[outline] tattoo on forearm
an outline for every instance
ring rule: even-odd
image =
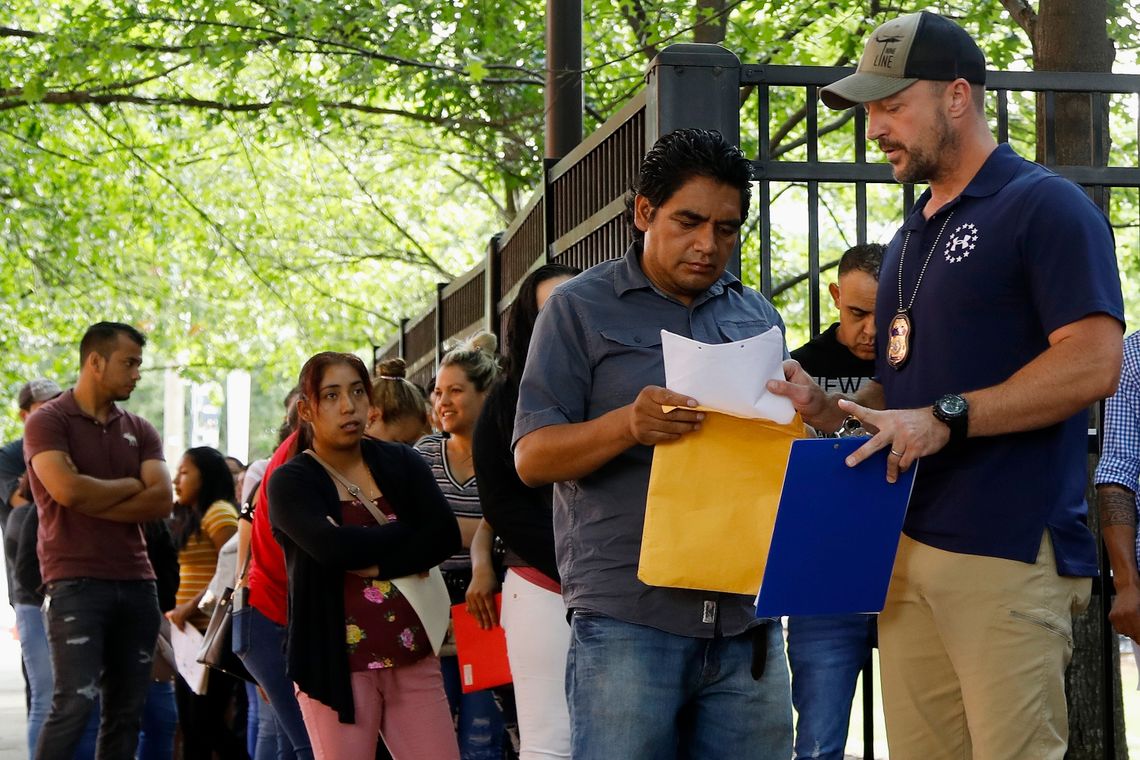
[[[1137,521],[1136,504],[1136,496],[1132,491],[1118,486],[1102,486],[1098,491],[1098,500],[1100,520],[1102,527],[1113,525],[1126,525],[1135,526]]]

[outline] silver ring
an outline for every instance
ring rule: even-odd
[[[903,456],[903,452],[899,452],[892,448],[890,451],[890,454],[901,458]]]

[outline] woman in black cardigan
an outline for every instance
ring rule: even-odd
[[[447,625],[447,592],[435,567],[459,548],[458,525],[421,456],[404,445],[363,439],[369,404],[369,376],[362,362],[354,355],[325,352],[310,358],[301,372],[298,412],[312,432],[312,448],[274,471],[269,484],[270,520],[287,562],[289,613],[286,648],[288,673],[300,689],[299,700],[316,758],[370,757],[380,734],[395,759],[459,757],[436,654]]]

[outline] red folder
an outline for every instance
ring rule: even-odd
[[[504,629],[498,625],[489,630],[482,629],[474,616],[467,612],[465,603],[452,606],[452,621],[456,644],[462,692],[469,693],[509,683],[512,679],[508,661]],[[495,600],[497,613],[501,616],[502,595],[497,593]]]

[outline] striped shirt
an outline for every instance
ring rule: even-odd
[[[483,516],[474,474],[465,482],[460,483],[453,476],[448,462],[444,435],[438,434],[431,434],[420,439],[414,446],[428,462],[437,484],[447,500],[454,514],[459,517],[479,519]],[[471,568],[469,549],[464,548],[440,565],[446,570]]]
[[[190,601],[204,588],[209,585],[216,571],[218,555],[217,546],[225,542],[221,539],[236,531],[238,524],[237,509],[230,503],[220,499],[209,507],[203,517],[200,531],[189,539],[186,546],[179,552],[180,574],[180,582],[176,597],[176,603],[180,605]]]
[[[1136,493],[1140,479],[1140,332],[1134,332],[1125,339],[1122,372],[1117,392],[1107,399],[1105,406],[1105,424],[1103,449],[1094,477],[1095,484],[1116,484]],[[1136,547],[1137,562],[1140,567],[1140,531],[1138,529]]]

